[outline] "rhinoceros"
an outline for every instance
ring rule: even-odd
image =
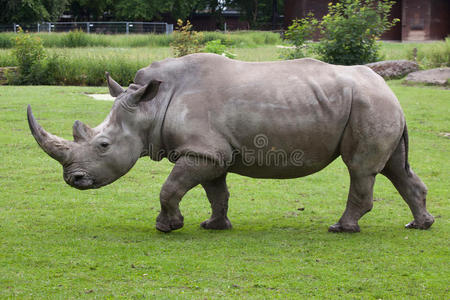
[[[311,59],[271,62],[243,62],[212,54],[193,54],[178,58],[169,58],[139,70],[132,84],[125,90],[106,73],[106,79],[110,93],[116,99],[108,116],[98,127],[91,128],[77,120],[73,126],[73,141],[68,141],[46,132],[36,121],[29,105],[27,110],[29,126],[36,141],[45,152],[62,164],[64,180],[71,186],[81,190],[101,187],[111,183],[129,171],[140,157],[147,156],[156,161],[166,158],[175,164],[159,194],[161,210],[156,220],[156,229],[165,232],[181,228],[184,220],[178,205],[187,191],[200,184],[204,188],[212,209],[211,217],[200,225],[206,229],[228,229],[232,227],[227,215],[229,194],[225,178],[229,172],[255,178],[299,178],[319,171],[340,156],[348,169],[351,180],[346,209],[337,223],[329,227],[329,232],[360,232],[358,220],[372,208],[375,177],[379,172],[389,179],[409,206],[415,219],[405,226],[411,228],[428,229],[435,220],[426,208],[427,187],[410,167],[408,161],[408,133],[403,112],[396,97],[382,78],[366,66],[338,66]]]

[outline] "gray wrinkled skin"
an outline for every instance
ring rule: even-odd
[[[408,138],[404,116],[397,99],[382,78],[365,66],[335,66],[311,59],[260,63],[242,62],[211,54],[194,54],[176,59],[166,59],[138,71],[134,82],[125,92],[107,73],[107,81],[111,95],[117,97],[112,109],[103,123],[92,129],[77,120],[74,125],[74,141],[66,141],[47,132],[36,122],[29,106],[28,117],[31,131],[42,149],[63,165],[65,182],[78,189],[98,188],[114,181],[126,173],[140,157],[149,155],[154,161],[166,157],[175,164],[160,193],[161,212],[157,218],[156,229],[166,232],[183,227],[183,217],[179,209],[179,203],[186,192],[200,183],[204,188],[212,208],[212,216],[200,225],[208,229],[227,229],[232,227],[227,215],[229,195],[225,176],[230,172],[257,178],[296,178],[318,172],[340,156],[348,168],[351,181],[346,209],[340,220],[328,229],[332,232],[359,232],[358,220],[373,207],[373,188],[376,174],[381,173],[391,181],[409,206],[415,219],[405,227],[427,229],[435,220],[426,209],[426,186],[412,170],[407,162]],[[290,159],[285,160],[267,159],[275,151]],[[245,156],[250,153],[254,160]]]

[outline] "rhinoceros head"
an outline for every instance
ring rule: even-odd
[[[73,141],[66,140],[45,131],[37,122],[33,115],[30,104],[27,109],[28,121],[31,132],[39,145],[47,154],[63,165],[63,177],[68,184],[79,189],[86,189],[97,188],[109,184],[128,172],[145,150],[146,145],[145,122],[150,114],[139,107],[141,102],[151,100],[157,93],[160,82],[155,80],[143,86],[133,84],[125,91],[122,87],[109,77],[107,72],[108,87],[112,96],[117,97],[112,109],[106,119],[97,127],[91,128],[77,120],[73,126]]]

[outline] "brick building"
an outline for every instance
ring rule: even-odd
[[[433,40],[443,39],[450,35],[450,0],[397,0],[391,11],[391,17],[400,19],[401,21],[397,23],[395,27],[383,34],[382,39],[389,40],[414,41]],[[309,12],[313,12],[318,19],[327,13],[329,0],[285,0],[285,27],[289,26],[293,19],[305,17]]]

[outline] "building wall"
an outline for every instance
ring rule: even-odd
[[[401,40],[410,41],[415,40],[417,41],[435,39],[443,39],[450,34],[450,0],[397,0],[392,9],[391,14],[391,18],[399,18],[401,21],[388,31],[383,34],[381,38],[387,40]],[[328,3],[333,0],[285,0],[285,20],[284,25],[286,29],[291,24],[293,19],[305,17],[309,12],[313,12],[317,19],[322,18],[328,11]]]
[[[443,39],[450,35],[450,0],[436,0],[432,1],[431,14],[432,15],[430,27],[430,32],[429,39]]]
[[[429,39],[430,33],[431,5],[431,1],[415,0],[403,0],[403,7],[402,18],[403,22],[402,35],[402,40],[409,41],[421,41]]]

